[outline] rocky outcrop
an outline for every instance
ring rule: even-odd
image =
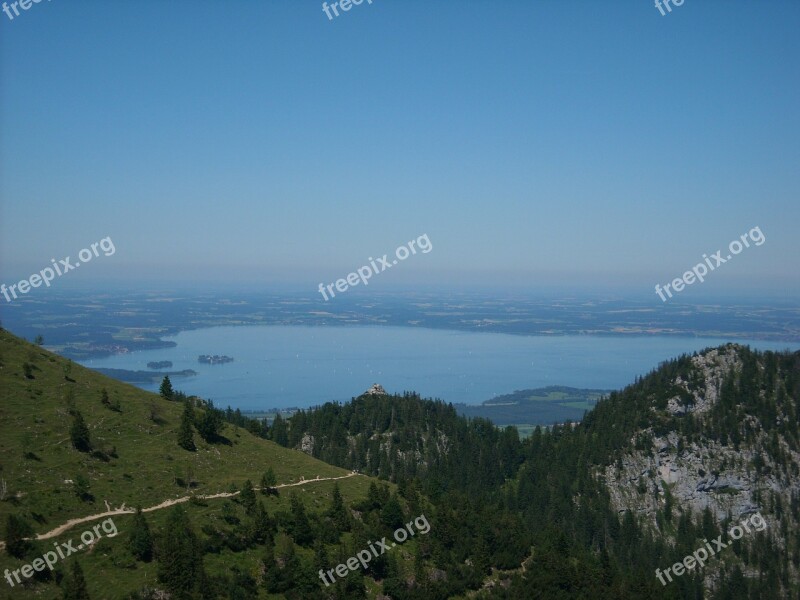
[[[308,455],[313,456],[314,449],[315,443],[315,437],[308,433],[305,433],[302,438],[300,444],[300,450]]]
[[[657,435],[651,427],[633,436],[629,448],[648,448],[644,450],[630,451],[597,474],[606,484],[614,507],[619,513],[631,510],[655,527],[657,511],[665,507],[667,493],[671,496],[676,511],[690,509],[696,517],[708,507],[719,522],[729,517],[736,519],[763,509],[757,497],[763,498],[765,491],[777,493],[786,504],[790,503],[792,492],[800,493],[800,482],[783,475],[787,466],[777,464],[758,450],[770,441],[763,431],[747,445],[725,445],[704,437],[692,442],[677,429]],[[692,383],[679,378],[672,383],[683,392],[669,399],[663,412],[653,407],[654,417],[660,414],[687,418],[694,416],[701,428],[707,414],[719,400],[722,383],[727,374],[742,367],[735,344],[692,357]],[[800,464],[800,455],[783,442],[782,448],[788,460]],[[768,467],[759,475],[754,465],[758,454]],[[747,416],[750,425],[761,426],[753,416]]]
[[[381,395],[383,396],[388,395],[384,388],[379,384],[375,383],[372,387],[365,391],[363,395],[377,396]]]
[[[659,521],[669,503],[673,516],[690,511],[696,522],[707,509],[720,526],[727,518],[737,522],[754,513],[760,513],[767,524],[767,535],[778,548],[787,548],[787,537],[780,531],[787,526],[773,511],[775,506],[791,507],[800,493],[800,481],[797,476],[800,453],[772,428],[772,435],[768,434],[762,422],[752,414],[744,414],[732,425],[748,431],[748,436],[738,436],[737,442],[726,444],[702,433],[718,418],[720,411],[713,409],[721,399],[722,384],[730,373],[743,373],[742,347],[732,344],[691,357],[691,369],[669,383],[676,392],[664,402],[651,398],[652,426],[633,434],[626,451],[612,464],[599,468],[595,473],[608,490],[613,508],[620,514],[630,510],[657,535],[670,535]],[[704,574],[705,587],[710,590],[718,586],[719,572],[709,568]],[[792,416],[776,406],[775,420],[778,424]],[[794,578],[798,571],[790,566]]]
[[[698,386],[679,378],[675,381],[675,385],[686,392],[684,398],[688,396],[691,400],[682,399],[680,394],[668,399],[667,412],[674,415],[699,414],[707,413],[718,400],[723,379],[732,369],[741,369],[741,362],[738,358],[735,345],[729,345],[721,349],[713,349],[704,354],[692,357],[692,363],[698,373],[702,375],[702,384]]]
[[[782,487],[774,477],[758,478],[752,465],[755,454],[754,450],[736,449],[709,441],[703,445],[691,444],[679,449],[679,435],[673,432],[664,437],[653,437],[651,453],[639,452],[627,455],[616,464],[606,467],[602,475],[608,487],[614,507],[619,511],[632,510],[643,516],[654,525],[658,508],[664,508],[667,490],[673,499],[674,504],[697,515],[709,507],[719,522],[729,516],[736,518],[760,510],[753,497],[755,490],[766,487],[777,491]]]

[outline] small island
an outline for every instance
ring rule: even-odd
[[[160,369],[171,368],[174,364],[170,361],[154,361],[146,363],[149,369]]]
[[[232,362],[235,360],[231,357],[223,355],[201,355],[197,358],[199,363],[212,364],[222,364]]]

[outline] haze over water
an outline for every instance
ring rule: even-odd
[[[437,397],[449,402],[476,403],[520,389],[557,385],[587,388],[617,389],[623,387],[669,358],[733,341],[728,339],[691,337],[529,336],[383,326],[324,327],[276,326],[248,326],[240,327],[219,327],[189,331],[164,339],[176,341],[176,348],[142,351],[80,362],[88,367],[148,370],[147,361],[172,360],[172,370],[194,369],[198,376],[174,378],[173,385],[179,390],[213,400],[218,407],[228,405],[245,410],[279,407],[307,407],[331,400],[345,401],[361,393],[374,383],[381,383],[389,392],[416,391],[424,397]],[[761,350],[800,349],[799,343],[735,340]],[[199,364],[196,357],[202,354],[229,355],[235,359],[233,363],[218,365]],[[159,384],[139,384],[143,388],[156,392]]]

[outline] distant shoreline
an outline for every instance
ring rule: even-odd
[[[623,332],[613,331],[582,331],[536,332],[496,331],[484,328],[423,326],[412,324],[386,324],[368,322],[360,323],[315,324],[291,323],[265,323],[223,323],[200,327],[190,327],[182,328],[173,333],[166,334],[162,337],[173,337],[185,332],[224,327],[300,327],[333,328],[384,327],[394,327],[440,331],[449,331],[461,333],[477,333],[500,334],[523,337],[558,338],[572,336],[582,336],[600,338],[655,338],[659,337],[670,338],[715,338],[726,339],[734,343],[745,343],[753,341],[769,342],[778,345],[782,343],[791,344],[800,343],[800,338],[787,340],[788,336],[768,335],[749,335],[743,332],[735,334],[726,334],[715,332],[707,332],[695,333],[679,331],[652,331],[648,332],[636,331]],[[103,349],[95,351],[74,352],[67,350],[63,352],[53,347],[53,351],[73,360],[84,360],[96,358],[104,358],[112,355],[136,351],[173,348],[178,344],[174,342],[160,339],[156,341],[149,341],[141,347],[124,348],[116,352]]]
[[[746,304],[737,301],[656,306],[652,302],[583,296],[543,298],[522,295],[404,294],[397,296],[377,294],[368,298],[356,295],[333,304],[300,295],[243,293],[226,296],[197,297],[163,292],[111,295],[100,298],[82,291],[60,294],[46,304],[21,299],[13,313],[4,316],[4,326],[18,335],[32,340],[38,335],[45,336],[45,347],[74,360],[85,360],[144,350],[175,348],[171,338],[185,332],[214,327],[251,326],[334,327],[397,327],[443,331],[505,334],[524,337],[558,337],[574,335],[619,338],[720,337],[735,342],[750,340],[774,343],[800,343],[800,310],[793,305],[777,303]],[[46,327],[41,323],[68,323],[70,327]]]
[[[162,371],[151,371],[108,368],[94,368],[94,370],[102,374],[124,382],[133,383],[141,383],[156,382],[162,380],[166,375],[172,378],[181,377],[189,377],[198,375],[196,371],[189,369],[178,371],[172,371],[168,372]]]

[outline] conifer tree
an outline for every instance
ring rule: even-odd
[[[329,561],[327,551],[324,543],[319,539],[315,541],[314,548],[314,568],[317,570],[329,568]]]
[[[70,431],[70,436],[73,447],[82,452],[87,452],[91,450],[91,445],[89,429],[82,415],[79,411],[75,410],[73,413],[73,422]]]
[[[333,522],[336,528],[337,532],[341,533],[350,530],[350,521],[347,509],[344,504],[344,502],[337,482],[334,486],[332,497],[331,504],[326,514]]]
[[[266,590],[271,593],[276,593],[280,588],[280,570],[276,562],[274,552],[274,543],[268,543],[262,560],[263,568],[263,584]]]
[[[205,578],[203,570],[202,553],[201,546],[193,530],[183,507],[177,506],[172,509],[168,517],[158,545],[156,554],[158,562],[158,579],[172,595],[178,598],[191,597],[192,593],[199,590]]]
[[[203,412],[201,416],[196,423],[196,428],[198,433],[205,441],[210,443],[216,440],[222,427],[222,415],[214,408],[213,404],[209,399],[207,408]]]
[[[93,499],[93,495],[91,493],[89,479],[81,473],[78,473],[73,480],[73,488],[76,495],[79,498],[83,501],[87,502]]]
[[[256,496],[251,482],[248,478],[244,484],[240,492],[240,500],[245,510],[246,514],[252,515],[256,505]]]
[[[292,536],[297,544],[303,546],[308,546],[314,540],[314,535],[308,518],[305,511],[305,506],[297,495],[292,493],[290,502],[292,519],[291,530]]]
[[[70,569],[70,574],[64,580],[62,589],[63,593],[63,600],[90,600],[86,583],[82,570],[78,561],[74,560]]]
[[[163,379],[159,389],[160,395],[167,400],[172,400],[174,396],[174,390],[171,383],[169,376],[165,376]]]
[[[403,526],[404,520],[404,515],[397,496],[396,493],[391,495],[391,496],[381,511],[381,522],[389,528],[393,530]]]
[[[137,559],[149,563],[152,558],[153,543],[148,524],[140,506],[138,506],[133,520],[129,542],[131,552]]]
[[[34,532],[30,524],[22,518],[10,513],[6,519],[5,535],[6,547],[7,552],[12,556],[19,559],[23,558],[30,547],[30,543],[26,538],[32,536]]]
[[[184,410],[181,418],[181,422],[178,434],[178,444],[187,451],[195,451],[196,448],[193,437],[192,425],[193,419],[193,411],[188,401],[184,401]]]
[[[271,440],[284,447],[288,447],[288,434],[286,422],[282,418],[280,414],[277,414],[273,423]]]
[[[254,512],[251,528],[251,540],[255,543],[262,544],[270,540],[273,532],[273,523],[264,507],[263,503],[259,501],[256,505]]]
[[[261,493],[265,495],[269,495],[277,492],[275,488],[277,480],[273,468],[269,467],[266,472],[262,475],[261,482],[260,480]]]

